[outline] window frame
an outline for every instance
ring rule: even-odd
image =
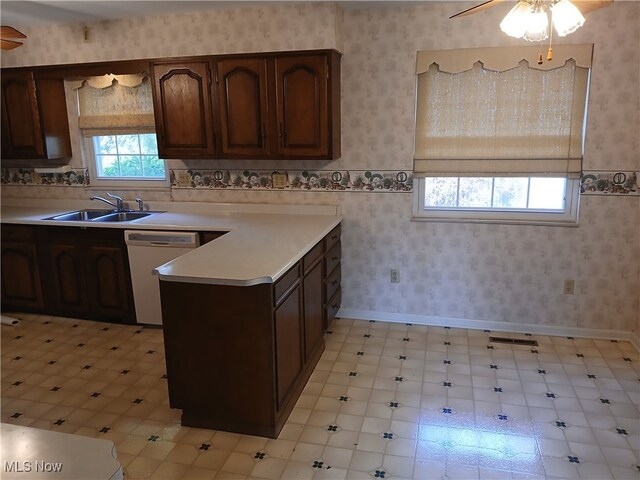
[[[417,221],[473,223],[516,224],[537,225],[578,226],[580,179],[566,178],[565,199],[564,211],[539,209],[514,209],[459,207],[424,207],[425,191],[425,178],[414,178],[414,190],[412,220]]]
[[[120,129],[108,132],[102,131],[98,133],[88,132],[82,132],[85,159],[89,171],[90,185],[97,187],[112,187],[138,189],[168,189],[170,185],[169,169],[166,159],[159,158],[163,161],[165,170],[165,176],[163,179],[155,178],[145,178],[141,177],[137,178],[127,177],[98,177],[98,171],[97,160],[94,145],[94,137],[100,136],[117,135],[137,135],[153,133],[146,129],[132,127],[134,128]]]

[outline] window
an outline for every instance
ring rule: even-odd
[[[420,219],[538,223],[576,223],[578,208],[578,179],[581,173],[584,129],[592,45],[562,45],[552,62],[538,65],[538,47],[516,47],[418,52],[414,174],[417,179],[413,217]]]
[[[98,135],[92,137],[93,153],[96,164],[97,179],[137,179],[141,180],[148,179],[164,179],[166,175],[164,161],[158,158],[156,138],[155,134],[126,134],[122,135]]]
[[[524,220],[528,223],[574,223],[577,216],[578,198],[578,180],[546,177],[429,177],[420,179],[416,192],[416,204],[414,210],[418,215],[435,220],[455,220],[509,223],[518,223]]]
[[[168,186],[168,177],[165,161],[158,157],[150,84],[147,77],[136,75],[110,75],[102,77],[92,77],[78,82],[79,126],[84,139],[84,155],[89,171],[92,184],[102,187],[127,187],[140,188]]]

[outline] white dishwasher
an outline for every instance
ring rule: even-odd
[[[162,319],[160,299],[159,282],[158,277],[152,273],[154,269],[198,247],[199,243],[198,233],[192,232],[164,231],[125,230],[125,237],[129,260],[137,321],[138,323],[162,325]]]

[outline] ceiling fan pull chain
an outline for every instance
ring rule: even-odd
[[[550,27],[549,38],[549,46],[547,54],[547,61],[551,61],[553,58],[553,51],[552,47],[553,31],[554,29]],[[553,19],[554,13],[552,8],[550,13],[552,21],[551,23],[553,26]]]

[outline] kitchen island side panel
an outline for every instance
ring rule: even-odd
[[[221,429],[248,433],[249,428],[267,432],[275,422],[275,411],[273,325],[271,308],[263,308],[271,305],[271,284],[244,287],[160,281],[160,285],[170,407],[183,409],[182,425]]]

